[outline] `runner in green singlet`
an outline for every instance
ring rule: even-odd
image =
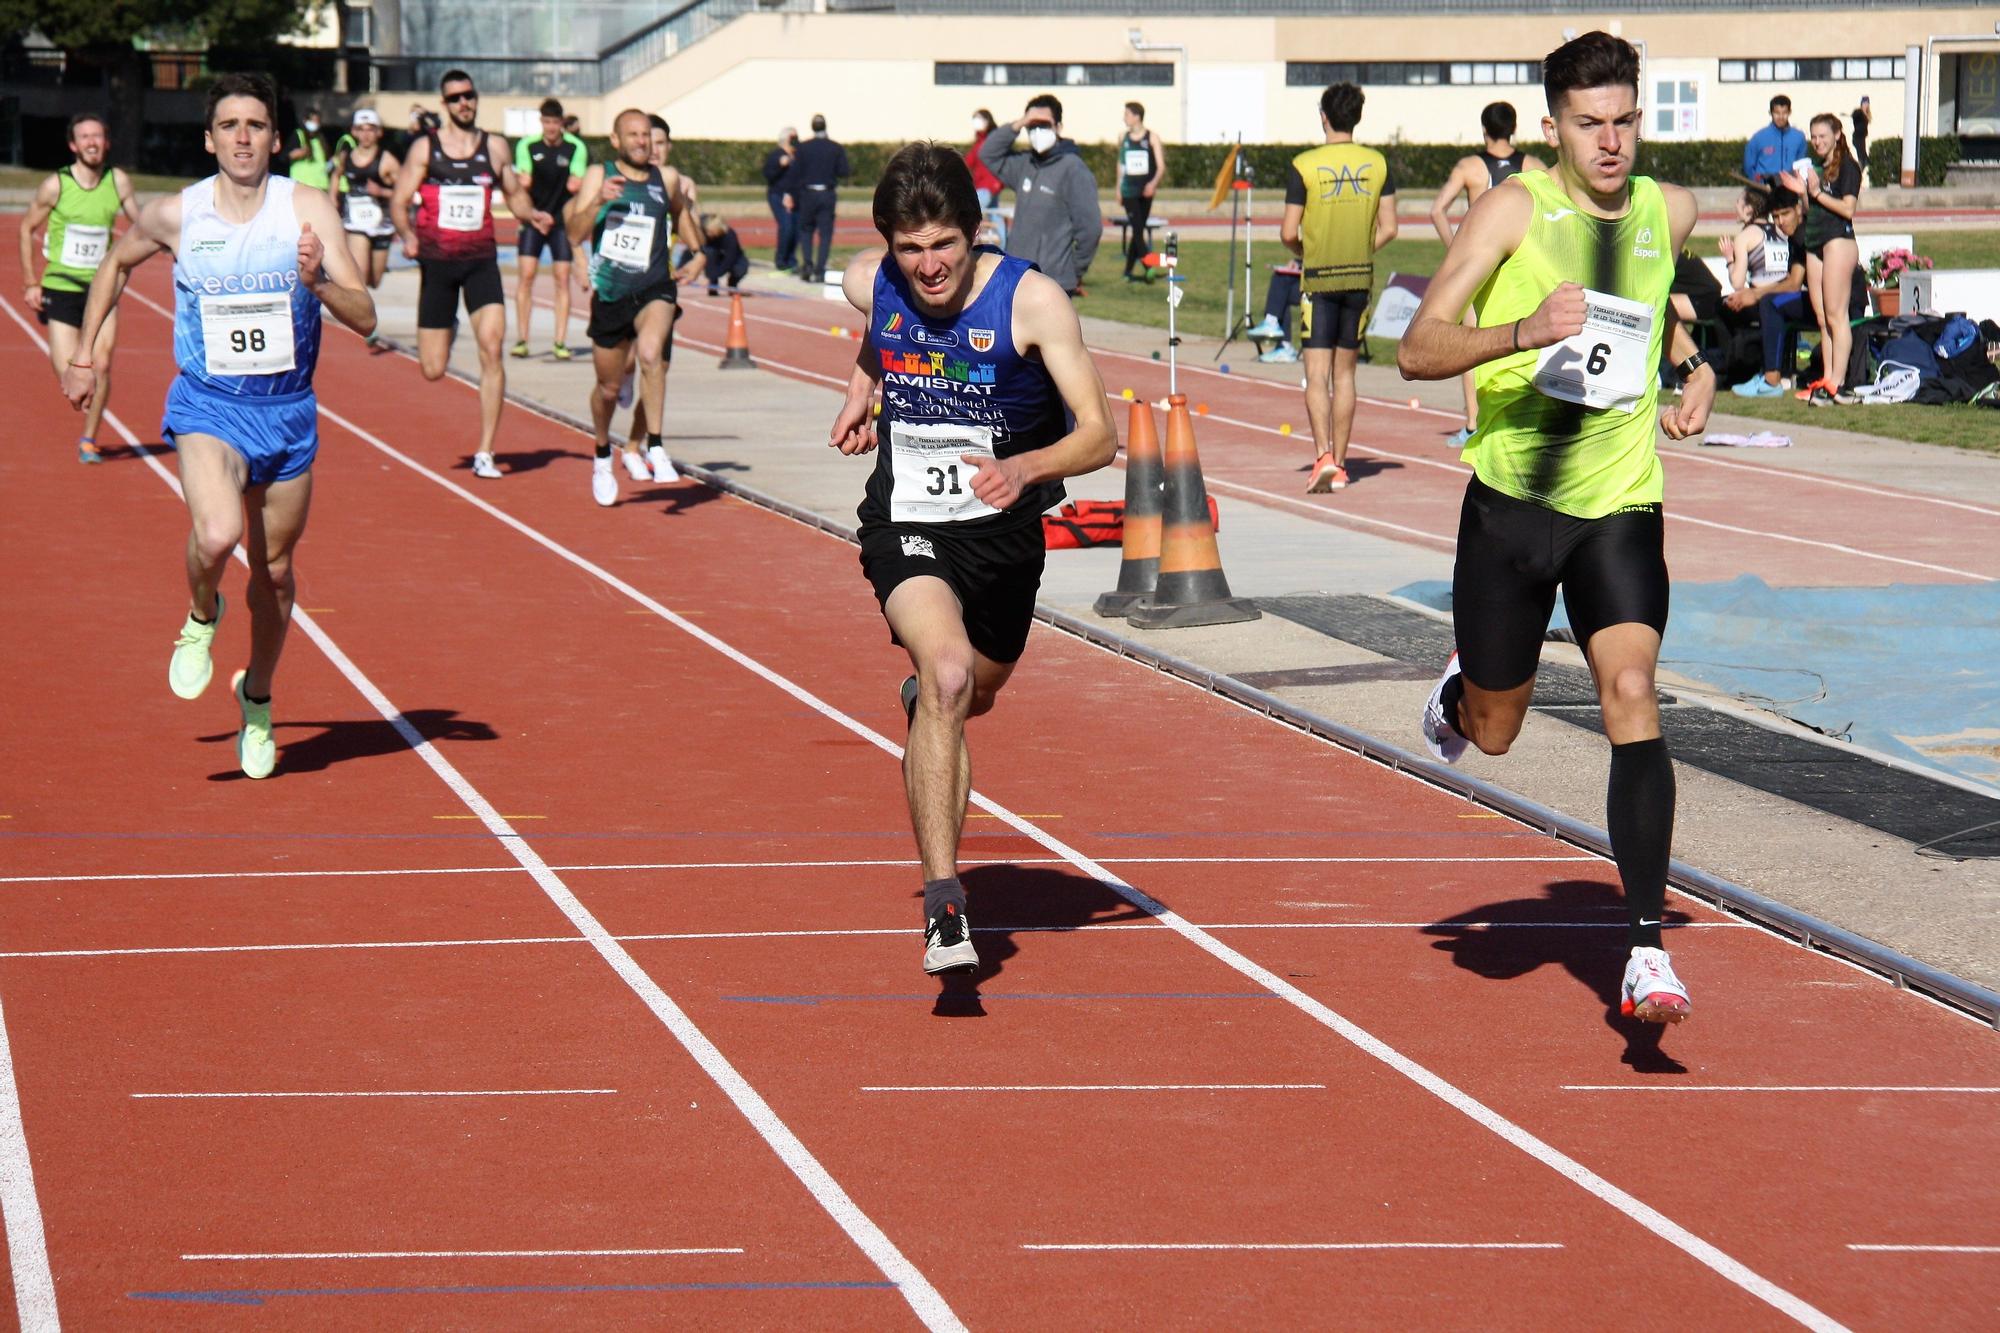
[[[1716,377],[1672,312],[1669,296],[1675,258],[1696,223],[1696,200],[1688,190],[1631,175],[1640,124],[1637,52],[1622,39],[1594,31],[1564,45],[1542,62],[1549,112],[1542,128],[1558,159],[1554,173],[1526,172],[1493,187],[1472,205],[1401,344],[1397,363],[1407,378],[1438,380],[1475,372],[1480,426],[1464,453],[1474,472],[1462,510],[1452,595],[1457,650],[1427,703],[1422,729],[1433,756],[1454,763],[1471,743],[1492,756],[1506,752],[1522,728],[1558,588],[1594,676],[1611,750],[1606,826],[1628,904],[1629,952],[1621,998],[1622,1014],[1655,1023],[1679,1023],[1690,1013],[1687,988],[1673,973],[1660,933],[1674,812],[1675,778],[1660,728],[1654,677],[1669,604],[1656,428],[1679,440],[1702,431],[1713,403]],[[1684,386],[1679,404],[1656,412],[1662,345],[1668,346]],[[1469,302],[1477,327],[1459,323]]]
[[[46,328],[50,359],[59,380],[71,363],[98,370],[96,391],[87,407],[83,432],[78,439],[78,460],[89,465],[102,461],[95,439],[109,395],[109,370],[116,339],[115,315],[107,318],[87,356],[77,354],[86,294],[98,267],[109,252],[118,215],[136,223],[140,211],[129,178],[121,168],[106,168],[109,144],[105,122],[93,113],[80,113],[69,120],[68,143],[74,162],[46,178],[39,186],[18,232],[26,302]],[[46,262],[37,276],[35,232],[45,231],[40,251]]]

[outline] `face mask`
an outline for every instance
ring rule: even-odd
[[[1030,129],[1028,134],[1029,144],[1035,153],[1048,153],[1057,144],[1057,133],[1052,127],[1037,126]]]
[[[316,133],[319,128],[319,122],[313,118],[309,118],[304,121],[304,128],[310,133]]]
[[[987,131],[989,127],[985,121],[975,117],[971,122],[972,130],[975,135],[983,133]]]

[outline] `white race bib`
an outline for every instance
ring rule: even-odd
[[[108,251],[110,231],[107,227],[70,224],[65,227],[60,262],[66,267],[93,271],[100,266]]]
[[[350,193],[344,196],[346,211],[346,229],[353,232],[370,233],[377,231],[381,228],[384,218],[380,203],[371,196],[360,193]]]
[[[441,185],[438,192],[439,226],[442,231],[471,232],[480,230],[485,218],[488,193],[487,187],[479,185]]]
[[[624,268],[643,270],[650,265],[658,220],[653,215],[642,213],[627,213],[617,225],[603,232],[599,244],[599,253],[610,262]]]
[[[1128,149],[1123,152],[1123,174],[1129,177],[1149,179],[1152,174],[1151,160],[1149,151],[1145,149]]]
[[[1540,351],[1533,384],[1544,395],[1596,409],[1618,408],[1631,413],[1639,403],[1655,370],[1650,353],[1655,310],[1643,303],[1586,289],[1587,315],[1583,331]]]
[[[206,371],[210,376],[236,376],[285,372],[295,369],[294,332],[290,296],[283,294],[206,295],[200,299]]]
[[[975,496],[970,485],[975,467],[961,460],[964,454],[992,456],[992,429],[984,426],[893,421],[890,426],[890,452],[893,475],[891,517],[894,522],[959,522],[999,513]]]

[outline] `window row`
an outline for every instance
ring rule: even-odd
[[[935,85],[968,86],[1086,87],[1091,86],[1173,86],[1174,64],[1163,62],[1090,63],[998,63],[936,62],[934,78]]]
[[[1464,62],[1429,62],[1407,61],[1371,62],[1293,62],[1286,62],[1286,84],[1291,87],[1324,87],[1344,82],[1365,86],[1509,85],[1532,85],[1541,83],[1540,61]]]
[[[1802,82],[1902,79],[1905,75],[1905,59],[1899,56],[1738,60],[1723,59],[1719,64],[1719,79],[1723,82],[1797,81]]]

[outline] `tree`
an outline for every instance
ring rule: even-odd
[[[194,45],[248,49],[266,48],[279,37],[305,31],[320,4],[290,0],[0,0],[0,30],[24,33],[34,29],[58,47],[107,71],[107,114],[115,162],[129,166],[137,159],[146,93],[151,81],[149,57],[134,42],[164,32],[186,34]]]

